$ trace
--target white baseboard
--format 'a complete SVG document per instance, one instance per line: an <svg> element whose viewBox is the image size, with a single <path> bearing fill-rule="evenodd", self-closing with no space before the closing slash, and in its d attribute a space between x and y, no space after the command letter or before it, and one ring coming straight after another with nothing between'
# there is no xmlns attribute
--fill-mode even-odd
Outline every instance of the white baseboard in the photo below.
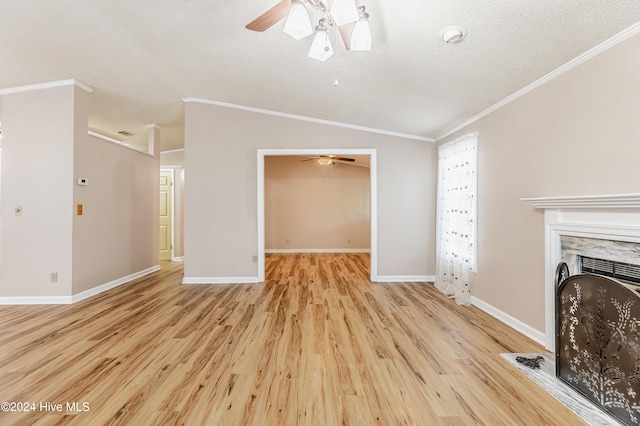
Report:
<svg viewBox="0 0 640 426"><path fill-rule="evenodd" d="M517 319L485 302L473 296L471 297L471 303L475 306L497 319L543 346L546 344L545 334L539 331Z"/></svg>
<svg viewBox="0 0 640 426"><path fill-rule="evenodd" d="M72 304L72 296L32 296L30 297L0 297L0 305L25 305L66 304Z"/></svg>
<svg viewBox="0 0 640 426"><path fill-rule="evenodd" d="M364 248L338 248L326 249L321 248L317 249L265 249L265 253L278 254L303 253L370 253L370 249Z"/></svg>
<svg viewBox="0 0 640 426"><path fill-rule="evenodd" d="M380 276L375 277L372 281L377 282L432 282L436 279L434 276L420 275L409 275L387 276Z"/></svg>
<svg viewBox="0 0 640 426"><path fill-rule="evenodd" d="M160 270L160 266L158 265L146 269L129 275L98 286L73 295L72 298L72 303L80 301L98 294L121 285L157 271Z"/></svg>
<svg viewBox="0 0 640 426"><path fill-rule="evenodd" d="M180 256L178 257L174 257L173 256L172 261L176 261L176 262L180 261L184 261L184 256Z"/></svg>
<svg viewBox="0 0 640 426"><path fill-rule="evenodd" d="M184 277L182 283L183 284L239 284L254 283L258 283L258 277Z"/></svg>
<svg viewBox="0 0 640 426"><path fill-rule="evenodd" d="M76 294L69 296L42 296L20 297L0 297L0 305L24 305L57 304L71 304L80 301L141 277L157 271L161 268L157 265L155 266L115 280Z"/></svg>

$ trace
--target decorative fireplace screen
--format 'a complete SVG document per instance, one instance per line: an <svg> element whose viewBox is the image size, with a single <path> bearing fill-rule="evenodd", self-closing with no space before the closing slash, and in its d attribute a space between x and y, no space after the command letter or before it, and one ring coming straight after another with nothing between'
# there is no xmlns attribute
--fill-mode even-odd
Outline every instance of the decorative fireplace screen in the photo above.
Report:
<svg viewBox="0 0 640 426"><path fill-rule="evenodd" d="M556 311L556 376L607 412L627 424L640 424L640 295L619 282L603 276L586 274L567 277L557 286Z"/></svg>

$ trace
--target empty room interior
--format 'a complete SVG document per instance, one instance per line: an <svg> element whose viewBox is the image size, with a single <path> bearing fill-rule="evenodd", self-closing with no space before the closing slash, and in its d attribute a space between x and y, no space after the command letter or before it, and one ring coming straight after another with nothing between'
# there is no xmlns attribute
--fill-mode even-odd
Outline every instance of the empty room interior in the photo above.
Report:
<svg viewBox="0 0 640 426"><path fill-rule="evenodd" d="M445 1L262 0L250 2L178 1L2 2L0 21L0 425L54 424L207 425L525 425L640 424L640 231L640 5L636 0L563 2L541 0L471 2Z"/></svg>

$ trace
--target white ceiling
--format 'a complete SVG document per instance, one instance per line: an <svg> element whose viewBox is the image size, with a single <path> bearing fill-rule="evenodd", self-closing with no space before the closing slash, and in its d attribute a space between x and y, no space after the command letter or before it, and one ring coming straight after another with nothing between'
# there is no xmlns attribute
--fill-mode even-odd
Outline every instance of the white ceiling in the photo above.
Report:
<svg viewBox="0 0 640 426"><path fill-rule="evenodd" d="M246 24L275 4L278 0L0 0L0 89L74 78L94 88L90 105L90 129L134 143L145 140L146 125L154 123L163 128L162 151L183 147L183 98L201 98L435 139L501 100L604 41L640 21L640 1L636 0L356 0L369 11L373 37L372 52L347 52L331 29L335 55L323 63L306 57L311 38L296 41L282 32L283 21L262 34L244 29ZM441 27L460 24L469 30L468 38L458 44L445 44L437 37ZM125 129L138 135L123 139L117 132Z"/></svg>

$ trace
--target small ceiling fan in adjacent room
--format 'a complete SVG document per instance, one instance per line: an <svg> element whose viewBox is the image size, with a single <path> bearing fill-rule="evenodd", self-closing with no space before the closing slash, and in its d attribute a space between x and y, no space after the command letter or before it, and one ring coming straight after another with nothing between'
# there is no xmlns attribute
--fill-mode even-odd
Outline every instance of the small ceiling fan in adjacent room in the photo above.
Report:
<svg viewBox="0 0 640 426"><path fill-rule="evenodd" d="M299 161L304 162L315 160L322 165L332 165L336 162L355 162L354 158L343 157L332 155L318 155Z"/></svg>
<svg viewBox="0 0 640 426"><path fill-rule="evenodd" d="M254 31L263 32L287 17L283 31L298 41L315 33L309 54L310 57L321 61L328 59L334 52L327 31L327 27L337 27L346 50L371 50L371 33L368 20L369 16L365 10L365 6L356 6L355 0L281 0L281 1L248 24L246 28ZM314 30L306 7L307 5L319 12L322 16Z"/></svg>

